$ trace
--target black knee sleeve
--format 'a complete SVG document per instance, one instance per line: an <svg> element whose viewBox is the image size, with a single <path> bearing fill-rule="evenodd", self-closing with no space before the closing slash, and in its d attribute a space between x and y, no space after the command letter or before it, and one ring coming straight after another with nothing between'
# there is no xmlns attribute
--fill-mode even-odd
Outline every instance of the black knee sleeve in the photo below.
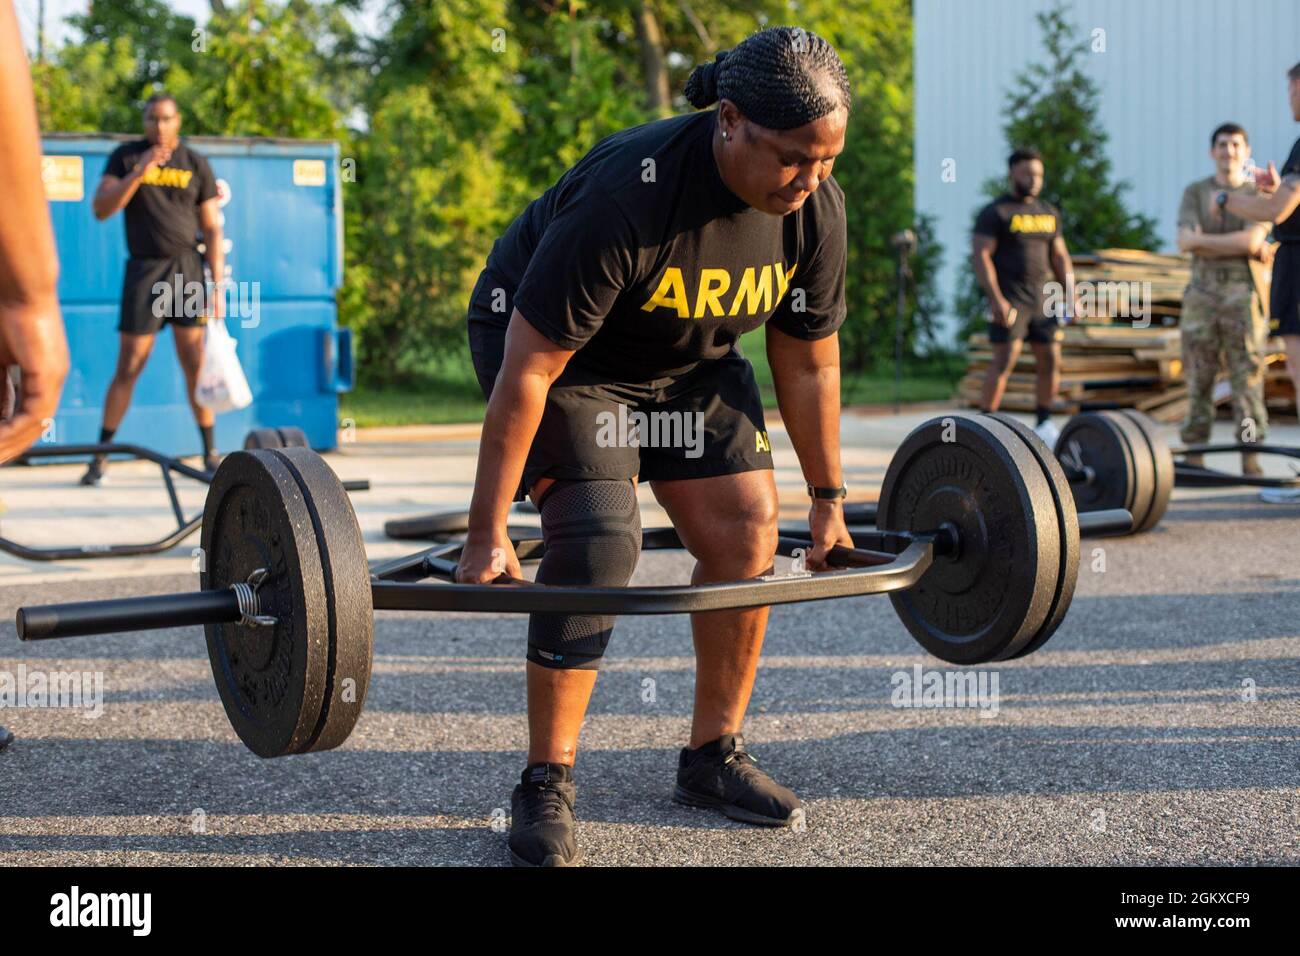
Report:
<svg viewBox="0 0 1300 956"><path fill-rule="evenodd" d="M641 547L641 522L633 484L629 479L607 480L557 480L544 495L539 506L545 549L536 577L540 584L626 586L634 571ZM530 615L527 659L542 666L554 668L597 669L616 620L613 615L574 615L535 613Z"/></svg>

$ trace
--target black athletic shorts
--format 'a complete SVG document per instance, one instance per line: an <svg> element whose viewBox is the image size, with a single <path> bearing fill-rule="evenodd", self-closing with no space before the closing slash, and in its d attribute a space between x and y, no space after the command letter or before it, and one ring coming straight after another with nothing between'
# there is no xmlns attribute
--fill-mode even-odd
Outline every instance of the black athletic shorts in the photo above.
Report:
<svg viewBox="0 0 1300 956"><path fill-rule="evenodd" d="M198 251L190 251L171 258L148 259L132 257L127 261L123 283L118 330L124 333L142 335L159 333L165 323L190 327L204 324L206 312L206 291L203 261Z"/></svg>
<svg viewBox="0 0 1300 956"><path fill-rule="evenodd" d="M1010 326L1002 326L990 320L988 332L990 343L998 344L1005 343L1013 339L1044 343L1056 342L1063 338L1062 326L1059 319L1042 315L1042 306L1035 307L1025 303L1011 302L1016 314Z"/></svg>
<svg viewBox="0 0 1300 956"><path fill-rule="evenodd" d="M761 399L752 366L735 348L721 359L702 362L686 372L636 384L618 382L571 364L550 389L539 430L530 449L517 501L542 477L579 480L639 477L640 481L692 479L774 468ZM489 397L503 358L505 331L471 321L469 335L475 370L485 397Z"/></svg>
<svg viewBox="0 0 1300 956"><path fill-rule="evenodd" d="M1270 318L1279 324L1272 334L1300 336L1300 243L1283 243L1279 248L1273 261L1270 303Z"/></svg>

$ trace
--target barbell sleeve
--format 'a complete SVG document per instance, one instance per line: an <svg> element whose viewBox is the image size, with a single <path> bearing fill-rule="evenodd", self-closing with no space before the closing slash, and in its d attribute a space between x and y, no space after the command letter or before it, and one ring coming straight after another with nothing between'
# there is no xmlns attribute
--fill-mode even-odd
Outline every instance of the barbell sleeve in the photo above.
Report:
<svg viewBox="0 0 1300 956"><path fill-rule="evenodd" d="M240 621L243 613L238 595L233 588L164 595L19 608L15 619L19 639L27 641Z"/></svg>
<svg viewBox="0 0 1300 956"><path fill-rule="evenodd" d="M1078 517L1079 532L1081 537L1099 537L1113 535L1126 535L1132 530L1133 520L1132 513L1125 509L1108 509L1088 512L1079 512Z"/></svg>

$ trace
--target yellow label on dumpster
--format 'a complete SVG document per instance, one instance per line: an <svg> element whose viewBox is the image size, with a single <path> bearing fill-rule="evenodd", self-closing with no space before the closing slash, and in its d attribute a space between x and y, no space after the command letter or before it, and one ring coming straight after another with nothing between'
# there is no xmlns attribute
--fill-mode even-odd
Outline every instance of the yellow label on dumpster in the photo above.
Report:
<svg viewBox="0 0 1300 956"><path fill-rule="evenodd" d="M299 186L324 186L326 182L326 166L323 160L303 160L294 160L293 173L294 185Z"/></svg>
<svg viewBox="0 0 1300 956"><path fill-rule="evenodd" d="M42 177L47 198L51 201L65 201L78 202L84 198L83 160L81 156L71 155L48 155L42 157Z"/></svg>

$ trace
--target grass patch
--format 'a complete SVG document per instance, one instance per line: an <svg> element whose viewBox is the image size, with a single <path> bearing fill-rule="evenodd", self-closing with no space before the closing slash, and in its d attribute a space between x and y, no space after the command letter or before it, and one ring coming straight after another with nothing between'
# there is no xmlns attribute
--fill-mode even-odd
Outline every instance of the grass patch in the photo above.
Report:
<svg viewBox="0 0 1300 956"><path fill-rule="evenodd" d="M942 358L932 361L905 360L899 390L903 402L941 401L952 398L962 371L963 358L953 355L945 362ZM863 373L841 372L841 400L843 405L891 403L894 399L896 381L891 362L888 367ZM761 327L741 337L740 348L753 366L763 399L765 408L776 408L776 399L765 347L765 329Z"/></svg>
<svg viewBox="0 0 1300 956"><path fill-rule="evenodd" d="M450 362L437 372L408 387L358 387L355 391L340 396L340 418L351 420L359 427L477 422L482 420L485 404L466 356L463 367ZM940 401L950 399L962 371L960 357L954 356L947 361L905 362L901 384L902 402ZM894 397L894 374L891 366L874 372L845 374L842 379L842 400L844 404L882 404L892 402ZM742 337L741 348L754 367L765 407L775 409L776 401L764 343L764 330L760 328Z"/></svg>
<svg viewBox="0 0 1300 956"><path fill-rule="evenodd" d="M357 427L367 427L475 422L481 421L486 406L469 358L467 353L462 357L450 357L418 381L403 386L386 386L360 385L353 391L340 396L340 419L352 419Z"/></svg>

